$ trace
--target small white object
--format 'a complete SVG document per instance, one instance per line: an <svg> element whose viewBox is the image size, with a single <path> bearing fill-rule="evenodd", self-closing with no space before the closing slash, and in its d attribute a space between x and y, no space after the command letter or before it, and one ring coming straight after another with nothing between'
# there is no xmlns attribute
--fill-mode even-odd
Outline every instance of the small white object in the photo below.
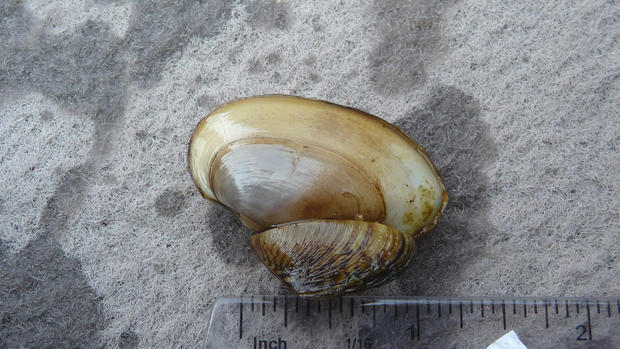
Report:
<svg viewBox="0 0 620 349"><path fill-rule="evenodd" d="M512 330L506 334L487 347L487 349L527 349L527 347L522 343L514 330Z"/></svg>

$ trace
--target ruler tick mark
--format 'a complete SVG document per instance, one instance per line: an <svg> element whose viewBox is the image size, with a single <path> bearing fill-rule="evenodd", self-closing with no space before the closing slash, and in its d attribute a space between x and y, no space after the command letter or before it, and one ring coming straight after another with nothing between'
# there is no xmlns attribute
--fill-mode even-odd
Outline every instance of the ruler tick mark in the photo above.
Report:
<svg viewBox="0 0 620 349"><path fill-rule="evenodd" d="M512 300L513 310L513 314L516 314L516 303L514 299Z"/></svg>
<svg viewBox="0 0 620 349"><path fill-rule="evenodd" d="M470 314L473 314L474 311L473 306L473 300L470 300Z"/></svg>
<svg viewBox="0 0 620 349"><path fill-rule="evenodd" d="M240 297L239 308L240 309L239 316L239 339L242 339L243 337L243 297Z"/></svg>
<svg viewBox="0 0 620 349"><path fill-rule="evenodd" d="M420 326L419 309L419 303L416 302L416 329L418 340L420 340Z"/></svg>
<svg viewBox="0 0 620 349"><path fill-rule="evenodd" d="M534 313L537 314L537 303L535 299L534 302Z"/></svg>
<svg viewBox="0 0 620 349"><path fill-rule="evenodd" d="M558 314L559 312L558 303L557 298L554 303L555 303L555 313Z"/></svg>
<svg viewBox="0 0 620 349"><path fill-rule="evenodd" d="M333 328L332 327L332 306L331 299L329 299L328 302L328 321L329 329Z"/></svg>
<svg viewBox="0 0 620 349"><path fill-rule="evenodd" d="M366 300L362 300L360 307L361 307L361 313L363 314L365 311L364 307L365 301Z"/></svg>
<svg viewBox="0 0 620 349"><path fill-rule="evenodd" d="M276 312L277 300L275 296L273 298L273 311Z"/></svg>
<svg viewBox="0 0 620 349"><path fill-rule="evenodd" d="M287 327L288 317L288 305L287 296L284 296L284 326Z"/></svg>
<svg viewBox="0 0 620 349"><path fill-rule="evenodd" d="M579 314L580 312L579 302L576 302L576 313Z"/></svg>
<svg viewBox="0 0 620 349"><path fill-rule="evenodd" d="M426 301L427 307L427 314L430 314L431 312L431 307L430 303L428 299L424 300Z"/></svg>
<svg viewBox="0 0 620 349"><path fill-rule="evenodd" d="M589 304L587 299L586 301L587 320L588 322L588 337L591 342L592 339L592 327L591 322Z"/></svg>
<svg viewBox="0 0 620 349"><path fill-rule="evenodd" d="M449 314L452 314L452 303L450 299L448 305L448 310Z"/></svg>
<svg viewBox="0 0 620 349"><path fill-rule="evenodd" d="M523 312L524 318L527 318L527 307L525 299L523 302Z"/></svg>
<svg viewBox="0 0 620 349"><path fill-rule="evenodd" d="M544 301L545 313L545 322L546 328L549 328L548 311L548 304L546 300Z"/></svg>
<svg viewBox="0 0 620 349"><path fill-rule="evenodd" d="M608 317L611 317L611 308L609 300L607 303L607 309Z"/></svg>
<svg viewBox="0 0 620 349"><path fill-rule="evenodd" d="M395 319L398 318L398 305L396 301L394 301L394 317Z"/></svg>
<svg viewBox="0 0 620 349"><path fill-rule="evenodd" d="M505 304L503 300L502 302L502 308L503 324L503 329L506 330L506 317Z"/></svg>
<svg viewBox="0 0 620 349"><path fill-rule="evenodd" d="M565 306L566 314L566 318L570 317L569 312L569 307L568 302L569 301L565 300Z"/></svg>
<svg viewBox="0 0 620 349"><path fill-rule="evenodd" d="M459 303L460 319L460 328L463 328L463 306L462 302Z"/></svg>
<svg viewBox="0 0 620 349"><path fill-rule="evenodd" d="M441 304L440 300L437 304L437 308L438 318L441 318Z"/></svg>
<svg viewBox="0 0 620 349"><path fill-rule="evenodd" d="M254 301L254 297L252 294L251 299L251 311L254 312L254 303L255 305Z"/></svg>
<svg viewBox="0 0 620 349"><path fill-rule="evenodd" d="M480 301L481 317L484 317L484 307L483 300Z"/></svg>
<svg viewBox="0 0 620 349"><path fill-rule="evenodd" d="M494 300L491 300L492 314L496 313L495 312L495 307Z"/></svg>
<svg viewBox="0 0 620 349"><path fill-rule="evenodd" d="M297 313L299 310L299 298L297 295L295 298L295 312Z"/></svg>
<svg viewBox="0 0 620 349"><path fill-rule="evenodd" d="M375 328L376 326L376 306L372 306L372 327Z"/></svg>
<svg viewBox="0 0 620 349"><path fill-rule="evenodd" d="M352 297L350 300L350 316L353 317L354 315L354 300Z"/></svg>
<svg viewBox="0 0 620 349"><path fill-rule="evenodd" d="M264 317L265 313L265 309L266 299L264 295L262 298L262 314Z"/></svg>
<svg viewBox="0 0 620 349"><path fill-rule="evenodd" d="M598 299L596 302L597 312L597 314L600 314L600 305Z"/></svg>

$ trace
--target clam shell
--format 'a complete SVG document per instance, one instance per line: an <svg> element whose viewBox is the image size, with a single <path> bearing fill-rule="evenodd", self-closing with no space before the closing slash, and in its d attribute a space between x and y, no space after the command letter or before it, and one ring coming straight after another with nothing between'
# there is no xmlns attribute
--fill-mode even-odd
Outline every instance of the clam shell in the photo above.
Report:
<svg viewBox="0 0 620 349"><path fill-rule="evenodd" d="M200 122L192 137L189 150L190 172L203 196L221 203L239 214L244 224L256 231L262 231L272 226L307 219L353 220L360 215L367 221L384 223L408 235L417 237L433 228L438 222L448 199L443 182L429 157L422 148L398 128L379 118L363 112L326 102L290 96L264 96L238 100L220 107Z"/></svg>
<svg viewBox="0 0 620 349"><path fill-rule="evenodd" d="M340 221L314 220L283 225L252 236L251 243L258 255L267 267L293 291L301 296L316 297L332 296L382 284L393 279L406 267L415 247L415 242L412 238L387 225L362 221Z"/></svg>

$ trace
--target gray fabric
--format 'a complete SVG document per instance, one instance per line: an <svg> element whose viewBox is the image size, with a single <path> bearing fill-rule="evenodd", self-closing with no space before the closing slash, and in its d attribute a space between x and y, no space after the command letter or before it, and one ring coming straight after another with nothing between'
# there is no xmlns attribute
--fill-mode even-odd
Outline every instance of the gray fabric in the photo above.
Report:
<svg viewBox="0 0 620 349"><path fill-rule="evenodd" d="M32 347L47 348L99 348L104 347L97 333L107 326L101 304L101 299L88 284L82 272L79 261L65 256L63 251L47 236L41 236L31 242L16 255L7 255L4 247L0 245L0 277L2 284L0 291L0 348Z"/></svg>

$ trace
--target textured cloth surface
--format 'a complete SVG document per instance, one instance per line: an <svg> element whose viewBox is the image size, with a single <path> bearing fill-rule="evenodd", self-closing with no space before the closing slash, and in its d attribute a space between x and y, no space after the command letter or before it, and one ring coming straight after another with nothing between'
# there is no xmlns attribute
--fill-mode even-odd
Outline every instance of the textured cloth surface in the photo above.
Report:
<svg viewBox="0 0 620 349"><path fill-rule="evenodd" d="M195 124L218 104L240 97L274 93L295 94L359 108L396 123L427 149L445 180L451 201L439 226L419 242L418 251L406 272L395 281L363 294L436 296L485 295L620 295L620 196L619 109L620 61L620 8L615 1L533 1L431 0L358 2L354 1L239 1L3 0L0 9L0 347L196 347L204 335L214 301L221 295L283 293L282 286L253 255L248 240L249 233L231 213L201 198L187 171L186 147Z"/></svg>

